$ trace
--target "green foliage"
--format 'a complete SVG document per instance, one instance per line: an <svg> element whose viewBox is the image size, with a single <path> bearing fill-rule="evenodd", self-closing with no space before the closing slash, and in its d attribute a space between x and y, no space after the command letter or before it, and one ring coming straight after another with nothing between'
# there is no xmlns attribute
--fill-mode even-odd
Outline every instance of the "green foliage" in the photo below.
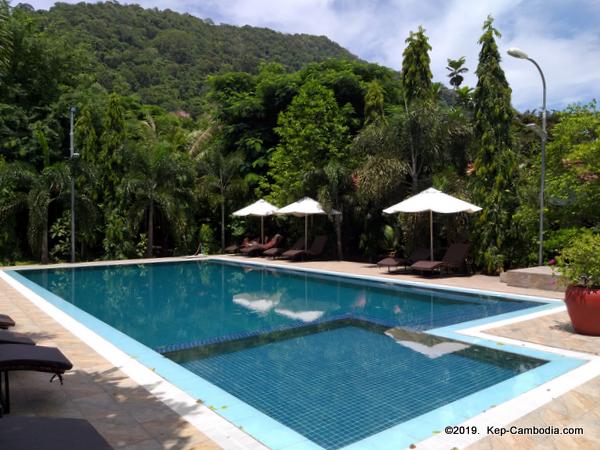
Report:
<svg viewBox="0 0 600 450"><path fill-rule="evenodd" d="M356 59L349 52L325 37L279 33L268 29L247 26L215 25L209 19L203 20L188 14L181 14L170 10L144 9L137 5L122 5L116 2L99 3L56 4L48 11L36 11L40 24L52 38L66 37L71 46L81 45L93 49L93 70L103 88L123 95L138 94L143 103L155 104L172 111L183 109L197 115L207 107L203 97L206 76L231 71L255 72L261 61L279 62L288 69L297 70L308 63L333 58Z"/></svg>
<svg viewBox="0 0 600 450"><path fill-rule="evenodd" d="M55 243L50 251L51 258L56 261L63 261L69 258L71 250L71 234L70 230L71 222L71 216L69 211L65 211L50 227L50 236L55 242Z"/></svg>
<svg viewBox="0 0 600 450"><path fill-rule="evenodd" d="M492 25L494 20L489 16L483 25L484 32L479 41L481 48L477 70L478 82L474 97L475 109L475 137L477 150L474 163L474 171L471 182L474 202L483 208L479 214L473 230L475 247L475 262L488 273L498 273L510 264L511 239L515 236L512 225L512 216L517 206L516 197L513 192L515 183L516 159L513 150L511 131L513 112L511 105L511 91L500 64L500 56L495 39L501 35Z"/></svg>
<svg viewBox="0 0 600 450"><path fill-rule="evenodd" d="M375 80L368 84L367 91L365 95L365 110L364 114L365 118L365 124L369 124L376 121L385 119L384 112L384 92L379 82Z"/></svg>
<svg viewBox="0 0 600 450"><path fill-rule="evenodd" d="M403 53L402 70L402 83L404 90L404 97L407 103L411 103L415 99L425 99L431 96L432 92L431 73L429 51L432 49L425 34L425 30L420 26L416 33L411 31L406 41L407 45Z"/></svg>
<svg viewBox="0 0 600 450"><path fill-rule="evenodd" d="M401 73L359 60L325 38L284 34L248 27L218 26L188 15L109 3L54 6L49 12L0 3L0 255L2 260L64 258L69 254L69 186L73 179L76 187L77 249L79 259L125 258L190 253L200 241L212 252L217 251L216 234L223 245L228 234L244 235L238 221L227 227L228 213L262 196L281 204L309 195L344 214L332 219L339 257L374 257L391 245L391 226L398 231L396 244L407 252L427 238L427 223L414 216L383 218L381 209L432 184L484 206L471 237L479 266L492 273L507 265L530 263L536 235L539 155L538 141L513 119L508 86L501 69L491 19L484 25L476 91L460 85L465 59L448 60L454 92L431 80L428 40L422 28L408 37ZM591 228L600 221L598 214L598 114L595 105L584 105L554 115L548 154L548 256L567 239L563 228ZM461 238L466 219L441 220L436 228L440 245ZM75 146L81 157L68 163L69 107L76 106ZM280 220L276 230L293 238L301 222ZM332 225L322 221L314 225L330 234ZM474 158L473 174L467 184L468 163ZM525 123L535 115L527 112L519 118Z"/></svg>
<svg viewBox="0 0 600 450"><path fill-rule="evenodd" d="M10 11L8 3L6 0L1 0L0 3L0 74L5 73L8 69L12 51L12 38L9 25L10 15Z"/></svg>
<svg viewBox="0 0 600 450"><path fill-rule="evenodd" d="M271 198L278 204L285 204L305 195L315 195L314 188L307 176L316 172L318 168L323 167L332 159L342 159L346 152L348 141L348 127L331 91L315 81L308 81L302 87L288 109L280 114L276 131L280 138L280 143L271 155L269 173L274 182Z"/></svg>
<svg viewBox="0 0 600 450"><path fill-rule="evenodd" d="M457 91L464 80L463 74L468 72L468 68L464 67L465 61L465 56L455 60L448 58L447 62L448 66L446 67L449 72L448 77L450 83L456 91Z"/></svg>
<svg viewBox="0 0 600 450"><path fill-rule="evenodd" d="M579 234L571 240L568 246L563 249L560 255L557 259L557 266L561 274L568 280L570 284L580 285L596 289L600 289L600 234L595 234L589 231Z"/></svg>
<svg viewBox="0 0 600 450"><path fill-rule="evenodd" d="M216 252L218 248L214 234L213 229L207 224L201 224L199 232L199 240L201 244L203 254L211 254Z"/></svg>
<svg viewBox="0 0 600 450"><path fill-rule="evenodd" d="M577 106L559 114L560 120L552 129L551 140L547 147L548 153L547 194L550 205L550 221L561 227L567 227L578 225L589 227L600 223L600 159L600 114L595 103L587 105Z"/></svg>

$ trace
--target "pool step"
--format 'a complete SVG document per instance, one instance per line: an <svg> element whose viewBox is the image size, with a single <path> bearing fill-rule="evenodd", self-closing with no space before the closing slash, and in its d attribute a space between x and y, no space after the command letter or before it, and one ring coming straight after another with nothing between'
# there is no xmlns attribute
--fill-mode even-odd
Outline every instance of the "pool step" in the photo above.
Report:
<svg viewBox="0 0 600 450"><path fill-rule="evenodd" d="M537 266L528 268L516 269L501 273L500 280L510 286L565 292L566 286L560 282L560 276L553 273L552 267L546 266Z"/></svg>

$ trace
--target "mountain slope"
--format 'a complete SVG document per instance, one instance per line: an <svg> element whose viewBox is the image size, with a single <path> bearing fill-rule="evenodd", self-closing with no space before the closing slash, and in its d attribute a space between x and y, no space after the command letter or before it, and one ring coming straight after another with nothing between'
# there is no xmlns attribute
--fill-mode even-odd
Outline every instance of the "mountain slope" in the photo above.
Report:
<svg viewBox="0 0 600 450"><path fill-rule="evenodd" d="M203 20L187 14L180 14L169 10L145 9L137 5L122 5L111 2L92 4L81 3L74 5L59 3L48 11L37 11L41 27L50 34L65 36L75 45L82 44L90 49L96 64L94 71L100 83L108 89L124 94L139 93L143 102L161 105L170 110L182 108L195 113L200 108L199 101L206 75L228 71L240 71L255 72L261 61L278 62L290 69L297 69L311 62L332 58L357 59L352 54L326 37L301 34L290 35L263 28L216 25L209 19Z"/></svg>

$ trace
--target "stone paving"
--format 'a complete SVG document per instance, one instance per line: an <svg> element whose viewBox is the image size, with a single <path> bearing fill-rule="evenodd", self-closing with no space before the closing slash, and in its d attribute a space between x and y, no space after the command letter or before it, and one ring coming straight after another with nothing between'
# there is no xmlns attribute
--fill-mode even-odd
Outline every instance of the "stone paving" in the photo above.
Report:
<svg viewBox="0 0 600 450"><path fill-rule="evenodd" d="M10 315L19 323L15 330L28 333L41 345L57 345L73 362L76 369L66 374L64 386L48 382L49 376L45 374L22 372L11 376L12 414L86 418L116 448L130 450L177 449L210 449L219 447L169 408L103 358L0 279L0 311ZM474 450L494 450L520 448L547 449L600 449L600 376L559 397L551 402L514 422L517 426L571 426L584 428L584 436L500 436L486 437L468 448ZM434 277L428 278L407 274L389 274L370 264L341 261L293 263L268 260L268 263L383 277L450 286L489 290L517 294L562 298L562 293L512 287L500 282L498 277L475 276L467 277ZM566 313L559 313L486 331L491 334L600 355L600 338L584 337L572 333Z"/></svg>

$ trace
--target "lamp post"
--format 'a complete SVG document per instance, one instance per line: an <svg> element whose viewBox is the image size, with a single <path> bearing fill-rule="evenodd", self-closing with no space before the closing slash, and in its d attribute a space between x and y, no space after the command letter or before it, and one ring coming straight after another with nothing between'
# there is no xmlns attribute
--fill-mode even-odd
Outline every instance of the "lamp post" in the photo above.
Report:
<svg viewBox="0 0 600 450"><path fill-rule="evenodd" d="M540 202L539 221L539 240L538 263L541 267L543 263L543 242L544 220L544 200L545 178L545 145L547 140L546 121L546 83L544 75L540 67L536 61L528 56L525 52L517 48L511 48L506 52L511 56L520 59L525 59L533 63L539 72L541 77L543 88L542 121L542 127L541 132L538 132L541 138L541 175L539 201Z"/></svg>
<svg viewBox="0 0 600 450"><path fill-rule="evenodd" d="M70 156L72 172L71 175L71 263L75 263L75 189L74 166L74 159L80 155L74 151L74 117L76 110L75 106L69 109L70 115L70 131L69 135L70 141Z"/></svg>

